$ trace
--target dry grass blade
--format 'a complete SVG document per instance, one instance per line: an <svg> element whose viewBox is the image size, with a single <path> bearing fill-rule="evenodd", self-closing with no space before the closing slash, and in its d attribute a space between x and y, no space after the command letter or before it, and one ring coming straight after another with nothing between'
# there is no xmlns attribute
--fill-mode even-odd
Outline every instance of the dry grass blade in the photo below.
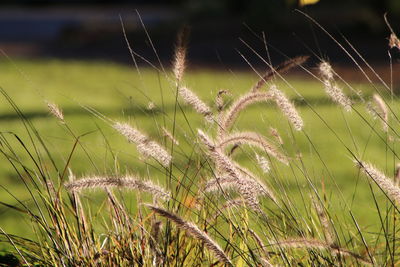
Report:
<svg viewBox="0 0 400 267"><path fill-rule="evenodd" d="M151 205L147 205L151 210L175 223L177 227L183 230L188 234L198 240L202 241L205 246L213 253L218 260L226 264L233 266L232 262L216 242L209 237L206 233L202 231L194 224L190 222L187 222L178 216L172 213L160 208Z"/></svg>
<svg viewBox="0 0 400 267"><path fill-rule="evenodd" d="M259 102L271 100L273 98L272 97L271 93L267 92L251 92L242 96L235 101L224 114L221 120L220 125L220 131L224 132L229 130L229 129L233 124L240 111L241 111L247 107L248 105Z"/></svg>
<svg viewBox="0 0 400 267"><path fill-rule="evenodd" d="M293 58L286 61L282 63L273 69L266 72L254 86L252 87L251 92L255 92L262 88L266 83L269 80L273 77L276 73L283 74L293 68L302 64L308 60L310 56L300 56Z"/></svg>
<svg viewBox="0 0 400 267"><path fill-rule="evenodd" d="M264 266L273 266L268 260L270 256L268 250L267 252L266 247L265 245L261 239L257 234L257 233L250 229L248 231L252 236L253 238L256 242L259 248L263 253L265 255L261 259Z"/></svg>
<svg viewBox="0 0 400 267"><path fill-rule="evenodd" d="M279 241L275 243L271 243L271 245L278 246L285 248L295 248L308 249L327 250L334 254L340 255L346 257L351 257L363 264L372 266L373 264L369 261L363 257L357 254L342 248L330 245L326 243L314 239L300 238L294 239L288 239Z"/></svg>
<svg viewBox="0 0 400 267"><path fill-rule="evenodd" d="M288 165L288 159L286 156L279 152L277 148L266 140L262 135L252 132L237 132L239 133L234 133L227 136L219 142L218 147L224 149L227 145L234 144L242 145L243 144L257 146L270 155L274 157L283 163Z"/></svg>
<svg viewBox="0 0 400 267"><path fill-rule="evenodd" d="M66 189L72 192L78 192L85 189L92 189L101 188L103 189L116 187L122 189L133 189L149 193L155 197L166 200L170 199L170 193L166 191L162 188L156 185L149 181L142 181L133 177L129 176L120 177L116 178L112 177L105 177L91 176L70 182L65 184Z"/></svg>
<svg viewBox="0 0 400 267"><path fill-rule="evenodd" d="M216 97L215 102L215 106L216 104L217 109L219 112L223 110L224 104L223 95L230 95L230 92L227 90L219 90Z"/></svg>
<svg viewBox="0 0 400 267"><path fill-rule="evenodd" d="M331 245L335 244L335 234L332 228L332 226L325 210L321 203L319 203L317 199L312 198L312 201L316 211L319 219L321 223L322 227L327 243Z"/></svg>
<svg viewBox="0 0 400 267"><path fill-rule="evenodd" d="M165 127L162 127L163 136L167 137L172 142L176 145L179 145L179 141L175 138L174 137Z"/></svg>

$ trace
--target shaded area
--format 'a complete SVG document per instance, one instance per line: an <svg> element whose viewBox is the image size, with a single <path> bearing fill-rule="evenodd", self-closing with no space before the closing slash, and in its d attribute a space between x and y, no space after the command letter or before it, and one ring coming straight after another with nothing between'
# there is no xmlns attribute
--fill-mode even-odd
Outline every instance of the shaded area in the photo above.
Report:
<svg viewBox="0 0 400 267"><path fill-rule="evenodd" d="M257 52L267 59L264 42L260 39L265 31L272 61L281 62L285 57L282 53L291 57L300 54L314 54L344 64L349 64L348 57L333 42L305 17L294 10L298 6L295 0L247 1L169 1L165 2L157 1L80 1L80 5L73 1L34 1L26 0L4 6L0 10L0 48L12 57L78 59L95 60L107 60L129 64L133 63L123 36L120 15L124 23L128 38L135 52L154 63L160 58L164 64L169 65L173 52L176 33L183 23L189 25L192 30L189 47L189 59L192 65L222 68L248 68L239 51L256 67L264 64L239 38L243 40ZM307 6L301 9L314 18L342 41L340 34L343 33L368 60L383 64L387 62L387 39L389 31L383 20L384 11L389 11L389 18L396 30L396 15L400 10L396 1L339 1L321 0L315 5ZM152 39L152 44L148 39L138 15L137 10ZM139 64L146 64L143 60L137 59ZM158 54L153 52L153 44Z"/></svg>
<svg viewBox="0 0 400 267"><path fill-rule="evenodd" d="M160 115L163 113L167 114L169 113L173 113L175 109L175 105L165 105L163 110L156 108L148 110L146 106L128 107L123 107L116 109L94 108L102 114L111 116L112 115L120 115L122 111L125 116L142 116L146 117L150 115ZM312 97L308 96L307 99L302 98L298 97L291 99L297 107L310 105L315 106L338 106L328 98L324 97ZM86 110L81 108L64 108L63 112L65 116L91 116L92 114ZM48 111L30 111L26 112L23 112L24 117L28 119L48 118L52 117L51 116ZM4 112L0 114L0 121L6 121L19 120L20 116L14 112L4 113ZM196 112L190 107L182 106L182 110L185 112ZM268 109L275 109L275 107L270 105L264 105L263 108ZM264 104L257 104L249 108L254 108ZM363 95L369 99L370 95ZM356 99L356 96L355 96L349 98L353 98Z"/></svg>

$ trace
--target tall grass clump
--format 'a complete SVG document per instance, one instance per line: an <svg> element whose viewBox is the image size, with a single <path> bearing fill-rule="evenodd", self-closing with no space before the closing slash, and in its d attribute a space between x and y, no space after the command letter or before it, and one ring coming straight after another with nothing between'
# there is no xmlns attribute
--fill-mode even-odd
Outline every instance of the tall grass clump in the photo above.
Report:
<svg viewBox="0 0 400 267"><path fill-rule="evenodd" d="M394 92L351 45L348 51L337 39L333 39L349 56L364 75L370 89L359 92L349 83L343 81L331 63L317 56L317 66L305 67L308 57L300 56L274 67L266 61L268 70L240 95L233 90L221 89L213 97L215 102L203 100L186 78L186 29L178 36L171 74L157 67L158 75L168 81L169 87L160 93L173 99L173 113L166 112L163 97L160 104L153 98L145 112L155 123L153 132L141 128L135 119L128 122L106 116L92 107L82 106L92 116L113 160L101 163L83 140L93 133L78 133L57 105L47 101L48 109L73 143L70 153L61 160L33 123L2 88L1 93L15 111L25 131L22 135L4 130L0 132L0 149L4 164L9 164L30 197L29 201L23 200L6 188L2 189L14 199L14 203L0 203L29 218L30 237L12 235L0 228L0 240L8 245L9 252L24 266L394 266L399 264L398 223L400 198L398 156L398 101ZM301 68L326 96L325 102L341 107L332 109L346 131L340 132L316 105L300 94L298 88L283 76L293 68ZM332 150L341 150L341 156L335 164L351 166L353 172L335 173L328 156ZM74 156L78 149L84 153L88 168L83 171L76 171ZM366 204L376 221L375 226L359 219L360 209ZM123 141L130 157L124 159L112 145L113 140ZM244 123L242 119L256 107L260 112L260 117ZM345 176L354 190L350 196L340 182L340 176ZM368 67L380 82L376 85L363 69ZM365 188L364 203L358 202L359 188ZM391 36L389 51L399 48ZM317 124L323 125L324 133L314 131ZM323 27L311 19L317 27L331 36ZM328 144L328 136L333 137L336 145ZM318 135L323 135L325 143L319 142ZM373 141L380 146L368 148ZM361 138L362 134L369 136L366 140Z"/></svg>

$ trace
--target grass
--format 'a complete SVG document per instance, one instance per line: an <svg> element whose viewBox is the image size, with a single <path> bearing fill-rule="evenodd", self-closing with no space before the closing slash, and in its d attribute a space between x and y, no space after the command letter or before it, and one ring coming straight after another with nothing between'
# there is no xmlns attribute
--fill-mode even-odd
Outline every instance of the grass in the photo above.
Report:
<svg viewBox="0 0 400 267"><path fill-rule="evenodd" d="M86 174L113 173L127 170L165 185L165 172L152 170L152 165L143 165L134 146L129 144L110 127L83 107L91 107L112 119L127 121L160 142L166 142L161 136L160 127L164 125L171 130L175 120L177 127L176 133L181 143L177 151L185 155L193 154L197 126L208 127L200 115L183 105L184 113L178 112L174 120L175 93L164 77L147 68L140 68L140 75L131 67L101 62L57 61L17 61L13 63L1 61L0 85L33 123L48 146L61 171L68 161L69 166L78 177ZM327 201L330 215L336 223L341 222L343 235L353 239L355 234L346 231L346 225L353 225L353 215L361 226L367 240L376 240L382 228L377 207L371 204L376 200L379 205L388 205L387 197L377 188L372 186L367 178L359 173L345 146L357 155L379 166L389 174L393 174L393 157L385 147L388 142L379 138L372 130L380 127L379 121L362 119L370 117L362 105L355 105L354 109L361 113L362 117L355 112L345 113L327 98L319 81L302 77L289 77L289 83L306 99L302 99L282 81L276 81L277 86L294 100L305 123L304 134L293 131L286 119L273 105L264 103L251 106L238 119L235 128L249 130L267 135L271 126L279 130L284 141L283 147L290 157L302 159L291 168L282 168L276 161L272 161L274 168L270 174L264 175L260 169L255 167L254 153L246 148L236 156L236 160L259 175L267 184L284 194L288 195L300 214L305 214L311 205L305 200L313 192L311 184L317 186L317 190ZM219 89L229 89L235 97L248 91L257 79L256 73L239 71L231 73L212 70L198 70L185 74L185 83L207 103L211 105ZM22 185L11 166L3 164L0 169L1 185L19 199L33 206L27 191ZM0 207L1 226L7 233L23 235L30 226L30 221L11 209ZM24 140L28 139L20 120L7 102L1 99L0 112L0 129L18 134ZM69 126L76 136L82 135L81 144L74 150L75 141L60 122L49 115L44 100L56 102L63 110ZM95 203L92 211L99 220L104 194L85 193L83 198ZM138 198L124 194L131 212L135 211ZM353 84L366 95L371 95L372 89L368 83ZM15 198L3 191L0 202L16 205ZM21 161L29 160L21 147L13 140L15 153L21 156ZM147 110L148 102L153 102L159 109L152 111ZM316 111L306 105L306 100ZM101 223L104 231L106 223ZM399 104L394 100L393 107ZM68 160L72 150L72 159ZM372 129L367 123L373 124ZM273 208L267 203L267 208ZM256 223L252 226L257 229Z"/></svg>

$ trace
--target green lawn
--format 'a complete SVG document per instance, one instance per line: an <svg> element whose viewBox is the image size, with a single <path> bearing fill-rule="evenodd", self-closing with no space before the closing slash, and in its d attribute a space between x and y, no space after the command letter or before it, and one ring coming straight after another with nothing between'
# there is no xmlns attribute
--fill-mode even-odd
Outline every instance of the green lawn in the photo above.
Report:
<svg viewBox="0 0 400 267"><path fill-rule="evenodd" d="M101 62L55 61L15 61L15 65L9 62L0 61L0 84L37 128L56 161L58 168L62 171L74 144L74 140L62 124L50 115L44 101L49 100L58 104L64 111L66 121L76 135L87 133L82 139L82 145L91 157L87 157L82 147L78 146L69 165L76 175L123 172L130 171L163 183L163 173L146 167L136 153L135 147L126 143L109 125L88 111L83 107L91 107L111 119L128 121L162 143L160 128L163 124L170 130L174 122L175 91L164 75L147 68L140 68L140 74L132 67ZM254 105L241 115L234 127L258 132L270 137L269 130L271 126L279 130L285 142L283 146L292 159L301 154L307 173L302 173L300 161L294 160L291 169L273 160L274 171L265 176L258 168L254 168L254 154L251 149L244 149L247 153L238 154L236 159L259 175L279 193L283 187L301 210L301 196L307 196L310 192L306 176L317 185L318 190L325 193L331 204L332 217L350 222L348 208L354 213L362 229L376 231L379 218L373 200L367 178L359 174L346 147L359 157L372 162L389 175L393 175L393 154L389 153L385 144L362 118L367 119L377 133L386 138L380 128L380 123L371 119L363 105L355 105L362 117L357 112L345 113L325 96L321 83L310 77L306 79L291 77L288 81L291 86L282 81L276 82L281 90L294 99L305 123L304 132L293 132L284 116L271 104L266 103ZM258 80L254 72L228 72L212 70L198 70L186 73L185 83L211 106L219 89L230 89L233 96L237 96L249 89ZM181 143L177 151L189 154L196 143L192 129L209 127L198 114L194 113L190 107L183 106L185 117L178 111L176 119L177 135ZM14 131L31 147L20 120L5 99L1 97L0 112L0 127L2 132ZM29 196L10 165L2 158L0 169L0 185L6 188L19 199L29 201ZM0 207L0 225L5 231L23 235L29 222L20 215L4 207ZM0 201L10 204L17 204L12 196L0 189ZM371 94L371 86L364 84L353 84L367 96ZM22 159L29 159L17 143L13 142ZM159 108L153 112L145 109L150 101ZM386 199L374 185L379 202ZM294 92L293 87L303 96L304 101ZM119 160L114 162L112 154Z"/></svg>

